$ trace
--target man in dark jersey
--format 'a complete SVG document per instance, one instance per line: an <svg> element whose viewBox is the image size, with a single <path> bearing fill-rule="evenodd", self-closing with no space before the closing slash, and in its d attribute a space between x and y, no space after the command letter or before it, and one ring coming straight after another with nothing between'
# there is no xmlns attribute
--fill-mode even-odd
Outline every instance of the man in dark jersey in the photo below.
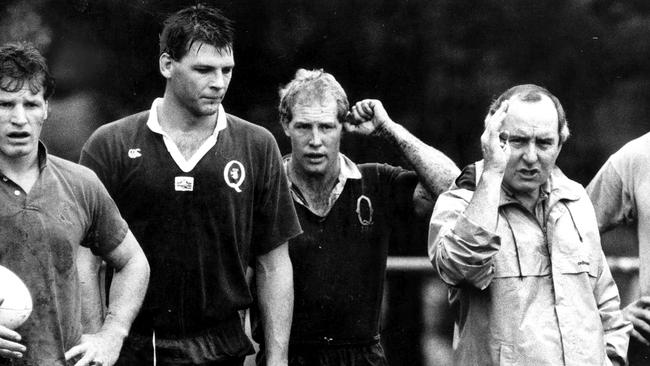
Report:
<svg viewBox="0 0 650 366"><path fill-rule="evenodd" d="M249 265L254 268L270 365L285 365L293 301L292 269L288 254L287 241L301 232L288 189L286 176L275 140L267 130L226 113L222 105L234 68L232 24L218 10L199 5L181 10L167 19L160 38L159 69L166 81L164 96L154 101L150 109L99 128L83 148L81 162L95 170L110 192L142 246L151 264L151 282L142 310L136 319L119 362L120 365L146 365L156 361L158 365L241 365L246 355L254 352L251 342L245 334L239 312L248 308L252 301L246 274Z"/></svg>
<svg viewBox="0 0 650 366"><path fill-rule="evenodd" d="M0 264L17 274L27 286L32 298L33 310L27 321L13 331L0 324L0 365L27 366L103 365L110 366L117 360L123 341L142 302L147 285L149 270L145 256L108 193L94 173L86 168L49 154L39 138L48 113L48 99L54 91L54 83L43 56L30 44L19 43L0 46ZM95 334L82 334L80 283L88 279L77 276L77 262L89 259L94 252L116 269L110 292L112 302L100 329ZM81 259L82 246L91 250ZM12 300L0 298L0 303Z"/></svg>
<svg viewBox="0 0 650 366"><path fill-rule="evenodd" d="M286 135L291 139L292 153L284 159L294 202L304 234L289 241L289 250L294 269L295 304L289 355L291 365L386 365L386 360L379 342L379 322L388 247L391 232L399 220L416 214L429 215L433 207L433 197L447 189L459 172L454 163L441 152L425 144L389 118L381 103L376 100L365 100L357 103L348 114L349 105L345 92L333 76L320 70L309 71L300 69L295 78L280 91L280 120ZM383 164L355 164L339 151L343 127L349 132L382 137L385 141L398 148L415 172Z"/></svg>

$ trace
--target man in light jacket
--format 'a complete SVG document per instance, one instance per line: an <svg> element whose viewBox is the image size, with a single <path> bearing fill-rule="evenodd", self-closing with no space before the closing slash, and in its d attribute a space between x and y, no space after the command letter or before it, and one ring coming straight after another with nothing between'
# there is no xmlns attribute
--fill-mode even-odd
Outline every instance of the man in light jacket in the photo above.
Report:
<svg viewBox="0 0 650 366"><path fill-rule="evenodd" d="M451 189L438 199L431 221L429 241L429 255L440 276L450 287L450 302L456 313L454 360L457 365L624 365L631 326L623 317L619 308L619 295L602 251L594 210L582 186L566 177L555 164L569 131L564 111L558 99L547 90L535 85L518 85L504 92L490 107L481 141L484 159L465 168Z"/></svg>

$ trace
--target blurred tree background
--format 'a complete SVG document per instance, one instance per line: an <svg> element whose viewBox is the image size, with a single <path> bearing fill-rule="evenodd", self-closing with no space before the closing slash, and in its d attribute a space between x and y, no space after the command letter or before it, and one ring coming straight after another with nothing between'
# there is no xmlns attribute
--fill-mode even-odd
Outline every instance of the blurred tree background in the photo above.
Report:
<svg viewBox="0 0 650 366"><path fill-rule="evenodd" d="M643 0L567 0L545 1L491 0L339 0L317 1L285 0L201 1L220 8L236 22L235 71L224 105L229 112L266 127L275 134L283 153L289 153L289 145L277 121L277 88L291 79L297 67L322 68L336 76L348 93L351 102L368 97L381 99L391 116L423 140L444 151L461 167L481 158L479 140L487 107L493 98L514 84L533 83L548 87L563 102L573 135L564 147L558 163L569 176L586 185L608 156L629 140L647 132L650 103L650 2ZM147 0L3 0L0 6L0 41L31 40L46 54L58 83L43 137L52 153L77 161L80 148L92 131L102 124L149 107L153 98L162 95L164 83L157 70L158 38L162 20L170 13L197 1ZM343 151L356 162L381 161L403 165L398 154L370 138L344 137ZM416 247L402 247L393 254L426 255L425 247L420 241ZM403 356L393 364L419 365L419 356ZM403 297L413 296L408 285L392 291ZM399 333L402 343L420 344L406 333ZM626 247L622 253L631 254L635 249ZM418 281L397 277L409 284Z"/></svg>

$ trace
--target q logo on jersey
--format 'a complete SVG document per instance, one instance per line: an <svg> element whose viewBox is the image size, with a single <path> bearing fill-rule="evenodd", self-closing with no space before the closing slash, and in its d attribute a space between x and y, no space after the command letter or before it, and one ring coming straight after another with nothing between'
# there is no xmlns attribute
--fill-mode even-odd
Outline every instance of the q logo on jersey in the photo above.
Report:
<svg viewBox="0 0 650 366"><path fill-rule="evenodd" d="M240 188L246 177L246 173L243 164L236 160L232 160L226 164L223 174L225 183L239 193L243 191Z"/></svg>

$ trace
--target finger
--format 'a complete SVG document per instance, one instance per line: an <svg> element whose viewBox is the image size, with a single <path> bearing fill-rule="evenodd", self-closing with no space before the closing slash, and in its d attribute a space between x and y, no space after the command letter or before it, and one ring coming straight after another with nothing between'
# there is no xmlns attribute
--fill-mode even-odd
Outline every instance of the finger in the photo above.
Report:
<svg viewBox="0 0 650 366"><path fill-rule="evenodd" d="M364 106L364 102L362 101L363 102L358 102L354 105L353 110L358 118L359 121L364 122L372 119L372 114L367 112L367 110Z"/></svg>
<svg viewBox="0 0 650 366"><path fill-rule="evenodd" d="M356 104L351 109L351 111L349 112L353 118L352 124L357 124L361 123L365 121L365 118L362 117Z"/></svg>
<svg viewBox="0 0 650 366"><path fill-rule="evenodd" d="M500 130L507 114L508 106L508 102L504 101L494 114L490 118L489 129L496 132Z"/></svg>
<svg viewBox="0 0 650 366"><path fill-rule="evenodd" d="M650 307L650 296L644 296L642 297L636 301L636 305L640 306L641 307Z"/></svg>
<svg viewBox="0 0 650 366"><path fill-rule="evenodd" d="M76 362L74 366L87 366L94 365L93 361L94 355L89 355L91 354L87 353L77 362Z"/></svg>
<svg viewBox="0 0 650 366"><path fill-rule="evenodd" d="M352 133L356 132L359 128L358 124L354 124L347 122L346 121L343 125L343 127L346 132L350 132Z"/></svg>
<svg viewBox="0 0 650 366"><path fill-rule="evenodd" d="M3 339L16 342L20 342L21 340L21 335L18 333L6 327L2 326L0 326L0 339Z"/></svg>
<svg viewBox="0 0 650 366"><path fill-rule="evenodd" d="M371 119L374 114L374 102L371 100L367 100L363 102L362 101L362 106L361 106L364 112L370 116Z"/></svg>
<svg viewBox="0 0 650 366"><path fill-rule="evenodd" d="M4 357L5 358L18 359L23 357L23 353L21 352L16 351L12 351L5 349L0 349L0 358Z"/></svg>
<svg viewBox="0 0 650 366"><path fill-rule="evenodd" d="M86 353L86 348L87 348L85 344L80 344L75 346L70 349L65 353L65 357L66 361L68 361L75 357L79 356L85 353Z"/></svg>
<svg viewBox="0 0 650 366"><path fill-rule="evenodd" d="M642 319L637 317L632 317L631 321L635 330L643 336L646 337L650 337L650 326L647 322Z"/></svg>
<svg viewBox="0 0 650 366"><path fill-rule="evenodd" d="M633 329L630 335L630 337L634 339L638 342L646 346L650 346L650 342L638 332L634 329Z"/></svg>
<svg viewBox="0 0 650 366"><path fill-rule="evenodd" d="M84 345L79 345L75 347L79 347L84 346L84 351L78 354L77 356L82 355L83 355L75 364L74 366L88 366L93 364L93 361L96 355L96 352L89 350L87 346L86 348ZM66 360L68 360L67 357Z"/></svg>

